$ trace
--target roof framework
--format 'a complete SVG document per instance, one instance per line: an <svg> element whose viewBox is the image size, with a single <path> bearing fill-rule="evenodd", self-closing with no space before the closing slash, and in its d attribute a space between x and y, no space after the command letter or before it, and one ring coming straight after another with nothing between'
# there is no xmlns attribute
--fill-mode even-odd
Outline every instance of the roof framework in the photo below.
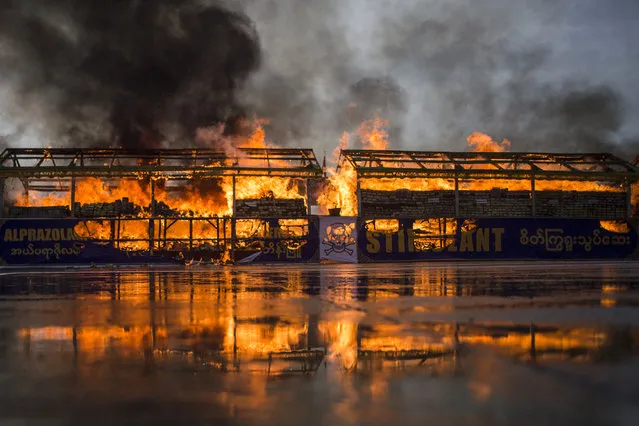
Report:
<svg viewBox="0 0 639 426"><path fill-rule="evenodd" d="M5 149L0 156L0 177L32 178L103 177L135 178L151 176L169 179L207 178L225 176L276 176L302 178L322 177L322 170L312 150L308 149L283 149L239 148L232 156L220 150L196 149L145 150L101 149L59 149Z"/></svg>
<svg viewBox="0 0 639 426"><path fill-rule="evenodd" d="M560 153L477 152L434 152L400 151L342 150L338 168L348 164L354 168L359 178L419 178L468 179L523 179L601 181L633 182L639 180L639 168L611 154L605 153L566 154Z"/></svg>

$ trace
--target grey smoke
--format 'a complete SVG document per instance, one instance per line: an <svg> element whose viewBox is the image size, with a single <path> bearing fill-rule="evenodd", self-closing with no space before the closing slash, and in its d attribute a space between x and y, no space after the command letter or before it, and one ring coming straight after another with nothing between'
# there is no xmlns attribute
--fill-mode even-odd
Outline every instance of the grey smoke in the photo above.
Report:
<svg viewBox="0 0 639 426"><path fill-rule="evenodd" d="M639 29L634 23L639 14L639 4L633 0L617 0L613 7L597 0L340 0L302 1L298 0L178 1L57 2L52 14L47 0L2 1L0 56L4 79L0 86L0 131L12 145L33 141L42 144L59 142L61 137L88 144L95 139L104 139L130 128L152 129L151 140L188 140L194 128L225 122L232 133L238 127L234 118L255 115L268 119L267 136L276 143L315 148L317 154L333 151L343 131L353 130L360 121L378 113L390 122L391 148L464 150L466 136L476 130L513 141L512 150L593 151L607 150L630 156L635 153L639 104L639 59L632 41L639 38ZM129 102L130 91L110 91L103 86L121 65L119 55L81 66L95 46L107 47L115 41L125 58L136 57L134 81L143 82L159 67L184 84L160 90L158 103L154 85L141 85L143 103ZM33 28L24 33L21 20L45 23L53 37L44 47L33 47ZM114 18L96 32L71 6L86 9ZM62 50L48 71L37 61L45 52ZM149 8L145 18L133 18L122 10ZM20 5L19 19L4 13L8 4ZM137 33L140 38L134 49L124 43ZM137 19L142 19L146 31L135 32ZM220 25L206 25L219 18ZM132 140L147 140L138 134Z"/></svg>
<svg viewBox="0 0 639 426"><path fill-rule="evenodd" d="M632 151L624 141L639 131L631 119L638 109L639 91L632 81L633 70L639 59L623 54L631 51L632 45L613 44L617 39L602 40L601 34L618 34L619 39L637 32L630 21L620 22L620 16L606 16L605 8L591 1L459 0L405 0L393 2L378 0L354 0L307 2L291 0L245 0L247 13L255 21L263 43L264 65L251 79L242 99L261 115L272 118L269 133L274 139L293 145L307 145L330 152L342 131L353 129L357 121L377 111L385 114L394 127L391 132L391 148L464 150L466 136L474 131L483 131L497 138L509 138L516 150L588 151L607 149L617 152ZM625 0L614 6L625 6L625 16L639 16L639 7ZM611 58L615 48L622 60L606 64L600 63L603 58ZM577 39L577 44L566 44L581 33L592 39ZM609 43L594 47L597 41ZM621 78L609 69L616 69Z"/></svg>

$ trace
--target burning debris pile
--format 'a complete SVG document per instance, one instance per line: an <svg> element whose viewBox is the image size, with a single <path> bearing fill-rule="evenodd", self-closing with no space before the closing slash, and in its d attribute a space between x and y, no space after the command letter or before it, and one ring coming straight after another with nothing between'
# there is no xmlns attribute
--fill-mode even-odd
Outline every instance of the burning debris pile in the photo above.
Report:
<svg viewBox="0 0 639 426"><path fill-rule="evenodd" d="M133 217L140 215L142 209L138 206L130 202L128 198L126 197L110 203L101 202L97 203L90 203L82 204L78 202L74 203L73 208L73 212L74 216L82 218L116 217L120 217L124 216Z"/></svg>
<svg viewBox="0 0 639 426"><path fill-rule="evenodd" d="M307 212L304 199L278 199L271 197L266 197L259 199L248 199L238 200L236 203L235 216L239 218L298 218L306 216Z"/></svg>
<svg viewBox="0 0 639 426"><path fill-rule="evenodd" d="M391 218L414 217L454 217L455 211L455 197L453 191L412 191L405 189L394 191L361 190L360 195L361 201L361 216L367 218L374 218L378 219Z"/></svg>
<svg viewBox="0 0 639 426"><path fill-rule="evenodd" d="M628 217L628 204L629 202L627 194L623 192L592 192L586 191L582 192L576 191L540 191L537 195L538 203L538 207L537 212L540 217L557 217L580 218L609 219L609 220L624 219Z"/></svg>

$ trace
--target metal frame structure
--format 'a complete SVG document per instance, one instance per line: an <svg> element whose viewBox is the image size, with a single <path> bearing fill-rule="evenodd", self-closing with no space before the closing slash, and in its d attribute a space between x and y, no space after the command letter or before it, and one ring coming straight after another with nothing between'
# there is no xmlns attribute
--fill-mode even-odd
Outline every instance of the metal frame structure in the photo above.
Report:
<svg viewBox="0 0 639 426"><path fill-rule="evenodd" d="M347 162L355 169L359 178L387 178L391 177L483 179L534 179L600 181L616 181L623 182L639 180L639 167L608 153L586 153L582 154L550 153L488 152L434 152L400 151L350 150L342 150L338 166L342 167Z"/></svg>
<svg viewBox="0 0 639 426"><path fill-rule="evenodd" d="M119 235L122 224L128 221L144 220L149 222L148 240L151 251L161 248L170 242L184 242L183 239L172 239L166 237L167 229L180 220L189 222L189 234L188 247L193 249L193 223L198 220L206 221L215 228L217 238L196 240L220 247L220 244L232 246L234 250L238 240L236 233L236 179L244 177L280 177L304 180L308 205L308 179L323 177L323 171L311 149L236 148L230 153L221 150L199 149L168 149L154 150L38 148L30 149L9 149L4 150L0 156L0 212L4 212L4 185L7 178L20 179L25 191L56 192L70 192L70 210L73 217L75 200L76 180L84 178L131 179L147 179L150 185L151 212L149 218L102 218L111 221L111 242L118 247L122 242L135 243L141 240L122 240ZM233 213L231 218L185 217L166 217L155 214L155 198L156 180L183 181L194 179L212 179L217 178L232 178ZM231 232L227 235L226 222L230 220Z"/></svg>
<svg viewBox="0 0 639 426"><path fill-rule="evenodd" d="M308 178L320 177L322 173L321 168L312 150L302 149L237 148L232 156L221 150L199 149L127 150L121 149L15 149L4 149L0 157L0 177L37 178L91 177L131 177L135 178L149 176L171 180L228 176L274 176Z"/></svg>
<svg viewBox="0 0 639 426"><path fill-rule="evenodd" d="M532 153L510 152L431 152L409 151L353 150L341 150L337 170L348 165L355 170L357 177L357 196L360 201L360 179L401 178L446 179L454 182L456 216L459 217L459 181L492 179L515 180L530 180L533 215L535 217L535 180L561 180L591 182L605 182L609 184L617 184L625 188L628 200L627 215L632 217L631 192L631 185L639 181L639 167L609 153ZM357 210L361 213L361 204Z"/></svg>

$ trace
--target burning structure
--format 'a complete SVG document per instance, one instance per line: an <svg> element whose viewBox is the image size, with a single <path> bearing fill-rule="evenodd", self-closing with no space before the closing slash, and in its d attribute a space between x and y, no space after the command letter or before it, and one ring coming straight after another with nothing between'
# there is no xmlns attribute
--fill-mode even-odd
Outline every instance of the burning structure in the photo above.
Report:
<svg viewBox="0 0 639 426"><path fill-rule="evenodd" d="M143 261L138 255L152 256L161 253L166 258L224 261L231 258L236 260L252 252L268 252L275 258L301 259L311 227L308 212L308 179L321 177L322 172L312 150L299 149L237 148L233 155L217 150L156 150L6 149L0 158L3 217L14 220L4 223L4 245L59 242L51 251L14 247L8 256L44 256L43 260L67 258L79 250L88 251L87 243L82 243L82 249L74 249L73 241L90 241L94 249L112 250L113 261L122 261L126 258Z"/></svg>
<svg viewBox="0 0 639 426"><path fill-rule="evenodd" d="M633 185L639 177L636 166L610 154L506 153L507 144L499 145L479 134L473 134L468 141L477 148L472 152L426 152L379 150L342 150L336 174L332 179L336 192L349 194L340 198L342 208L358 219L352 223L358 237L358 262L408 259L412 260L453 257L511 257L526 258L549 257L617 257L622 250L627 254L634 251L636 239L632 223L627 221L633 217Z"/></svg>
<svg viewBox="0 0 639 426"><path fill-rule="evenodd" d="M364 150L347 149L348 143L342 143L336 171L327 179L312 150L257 147L234 148L226 150L6 149L0 158L2 260L7 264L57 263L164 262L313 262L325 259L350 262L460 258L619 258L635 256L637 236L633 212L633 185L639 182L639 168L610 154L567 154L506 152L507 143L497 144L485 135L475 134L468 138L474 152L426 152L386 150L385 136L374 127L361 136L369 141ZM311 207L318 202L329 215L311 215ZM313 194L309 182L323 181L321 195ZM263 133L258 126L258 137L263 143Z"/></svg>
<svg viewBox="0 0 639 426"><path fill-rule="evenodd" d="M358 214L365 219L381 219L417 217L425 219L470 217L483 218L553 218L583 218L613 220L622 220L631 216L631 185L637 177L635 168L624 161L609 154L544 154L493 152L469 152L465 153L345 150L340 167L353 167L357 177Z"/></svg>

